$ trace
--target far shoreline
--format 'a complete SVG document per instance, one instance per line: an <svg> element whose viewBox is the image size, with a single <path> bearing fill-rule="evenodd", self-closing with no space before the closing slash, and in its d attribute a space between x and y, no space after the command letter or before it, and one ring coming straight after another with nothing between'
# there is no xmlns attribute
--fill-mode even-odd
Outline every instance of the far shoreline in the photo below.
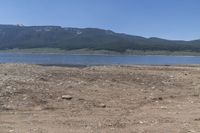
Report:
<svg viewBox="0 0 200 133"><path fill-rule="evenodd" d="M190 56L188 57L196 56L200 56L200 53L196 52L186 51L151 51L133 50L127 50L127 51L122 53L114 51L102 50L94 50L86 49L68 50L64 50L56 48L34 48L32 49L14 49L0 50L0 54L55 54L72 55L83 55L88 56L92 55L101 56Z"/></svg>

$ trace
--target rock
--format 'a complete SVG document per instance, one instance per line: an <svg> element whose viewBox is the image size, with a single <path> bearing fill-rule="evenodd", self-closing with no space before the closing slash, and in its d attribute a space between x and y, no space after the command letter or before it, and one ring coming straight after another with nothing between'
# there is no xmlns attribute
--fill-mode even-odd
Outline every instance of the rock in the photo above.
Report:
<svg viewBox="0 0 200 133"><path fill-rule="evenodd" d="M62 99L71 100L73 97L69 95L64 95L63 94Z"/></svg>
<svg viewBox="0 0 200 133"><path fill-rule="evenodd" d="M196 118L196 119L193 120L195 121L200 121L200 118Z"/></svg>
<svg viewBox="0 0 200 133"><path fill-rule="evenodd" d="M101 108L106 108L106 105L102 103L97 106Z"/></svg>
<svg viewBox="0 0 200 133"><path fill-rule="evenodd" d="M161 97L159 97L158 100L163 100L163 98Z"/></svg>
<svg viewBox="0 0 200 133"><path fill-rule="evenodd" d="M12 89L12 86L7 86L6 89Z"/></svg>
<svg viewBox="0 0 200 133"><path fill-rule="evenodd" d="M47 79L43 77L42 76L39 80L43 81L47 81Z"/></svg>
<svg viewBox="0 0 200 133"><path fill-rule="evenodd" d="M167 109L167 107L163 106L161 106L160 109Z"/></svg>
<svg viewBox="0 0 200 133"><path fill-rule="evenodd" d="M14 130L9 130L9 132L14 132Z"/></svg>
<svg viewBox="0 0 200 133"><path fill-rule="evenodd" d="M139 124L144 124L144 122L143 121L139 121Z"/></svg>
<svg viewBox="0 0 200 133"><path fill-rule="evenodd" d="M152 86L154 87L150 87L153 89L155 89L155 86Z"/></svg>
<svg viewBox="0 0 200 133"><path fill-rule="evenodd" d="M152 98L153 101L162 101L163 99L163 97L159 97L155 98Z"/></svg>
<svg viewBox="0 0 200 133"><path fill-rule="evenodd" d="M188 130L189 133L196 133L196 131L192 130Z"/></svg>

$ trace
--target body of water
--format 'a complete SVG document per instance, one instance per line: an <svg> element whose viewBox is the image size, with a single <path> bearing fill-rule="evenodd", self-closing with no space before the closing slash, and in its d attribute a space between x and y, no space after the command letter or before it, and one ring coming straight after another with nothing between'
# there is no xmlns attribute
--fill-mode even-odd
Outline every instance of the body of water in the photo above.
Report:
<svg viewBox="0 0 200 133"><path fill-rule="evenodd" d="M0 63L19 63L40 64L47 64L68 65L130 65L134 64L155 65L167 65L186 64L200 64L200 56L132 56L118 55L114 56L100 55L75 55L55 54L19 54L5 53L1 53L0 56Z"/></svg>

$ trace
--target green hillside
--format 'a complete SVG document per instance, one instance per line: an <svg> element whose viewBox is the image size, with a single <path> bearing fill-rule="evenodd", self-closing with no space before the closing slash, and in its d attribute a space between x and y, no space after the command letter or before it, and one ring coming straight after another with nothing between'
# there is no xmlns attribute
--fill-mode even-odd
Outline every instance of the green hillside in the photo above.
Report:
<svg viewBox="0 0 200 133"><path fill-rule="evenodd" d="M83 28L85 29L77 28L65 28L57 26L29 26L7 25L0 25L0 50L14 49L15 48L21 49L40 48L59 48L65 50L87 49L94 50L107 50L119 52L124 52L127 50L131 50L154 51L183 51L196 52L200 52L200 40L186 41L176 41L168 40L157 38L147 38L136 36L124 34L116 33L112 31L108 30L99 29L91 28Z"/></svg>

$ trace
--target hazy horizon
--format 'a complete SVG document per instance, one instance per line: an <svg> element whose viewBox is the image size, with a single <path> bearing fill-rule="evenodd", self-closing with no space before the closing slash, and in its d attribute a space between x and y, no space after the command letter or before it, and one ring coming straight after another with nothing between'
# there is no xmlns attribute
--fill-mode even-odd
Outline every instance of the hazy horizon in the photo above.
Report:
<svg viewBox="0 0 200 133"><path fill-rule="evenodd" d="M170 0L166 1L154 0L149 1L145 0L127 0L125 1L121 0L115 1L117 0L84 0L86 1L78 0L28 0L18 0L12 1L4 0L0 0L0 24L22 24L28 26L35 26L52 25L65 27L88 28L97 28L111 30L118 33L124 33L132 35L141 36L148 38L151 37L155 37L172 40L193 40L200 39L200 31L199 26L200 20L199 15L200 9L198 5L200 5L200 1L196 0L184 0L180 1L176 0Z"/></svg>

